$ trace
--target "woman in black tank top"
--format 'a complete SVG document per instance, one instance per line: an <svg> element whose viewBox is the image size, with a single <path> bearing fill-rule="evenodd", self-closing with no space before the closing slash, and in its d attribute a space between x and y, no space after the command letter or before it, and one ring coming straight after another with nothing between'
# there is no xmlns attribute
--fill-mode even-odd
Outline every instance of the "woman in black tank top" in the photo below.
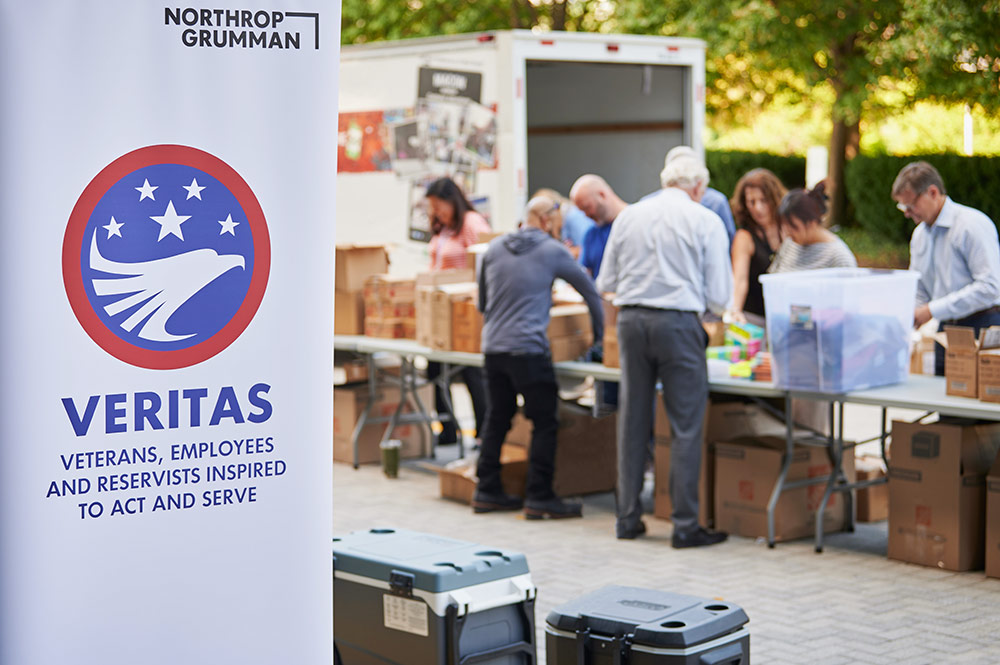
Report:
<svg viewBox="0 0 1000 665"><path fill-rule="evenodd" d="M765 314L762 287L758 279L761 274L765 274L782 240L777 213L778 206L786 191L784 186L773 172L760 168L748 172L738 181L731 203L734 217L738 227L731 250L734 279L734 298L732 316L739 321L747 320L744 312L763 318Z"/></svg>

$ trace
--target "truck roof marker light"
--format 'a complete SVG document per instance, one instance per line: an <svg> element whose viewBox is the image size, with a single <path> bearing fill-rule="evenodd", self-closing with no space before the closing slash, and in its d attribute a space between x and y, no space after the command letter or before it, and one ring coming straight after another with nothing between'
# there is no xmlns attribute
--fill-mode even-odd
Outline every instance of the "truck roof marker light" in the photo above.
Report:
<svg viewBox="0 0 1000 665"><path fill-rule="evenodd" d="M552 46L555 44L554 40L541 40L540 43L543 46Z"/></svg>
<svg viewBox="0 0 1000 665"><path fill-rule="evenodd" d="M669 52L677 52L681 49L680 48L676 46L668 46L666 47Z"/></svg>
<svg viewBox="0 0 1000 665"><path fill-rule="evenodd" d="M477 41L481 43L494 41L495 37L493 34L485 33L477 36Z"/></svg>
<svg viewBox="0 0 1000 665"><path fill-rule="evenodd" d="M619 51L619 45L615 44L607 44L607 51L610 52L615 53Z"/></svg>

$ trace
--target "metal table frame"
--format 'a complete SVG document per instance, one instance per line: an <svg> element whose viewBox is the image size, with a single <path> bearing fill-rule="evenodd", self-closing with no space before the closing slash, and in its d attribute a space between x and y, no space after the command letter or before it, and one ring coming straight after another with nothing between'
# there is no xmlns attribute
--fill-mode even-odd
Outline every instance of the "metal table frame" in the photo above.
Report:
<svg viewBox="0 0 1000 665"><path fill-rule="evenodd" d="M849 482L841 468L845 447L843 435L844 405L848 403L881 407L880 450L885 462L888 436L887 408L900 408L960 417L1000 421L1000 403L986 403L970 398L946 396L944 377L913 375L901 384L837 394L778 389L773 383L754 382L738 379L717 379L709 381L709 392L749 397L786 421L786 448L780 472L767 504L768 546L775 546L775 509L782 492L810 485L826 484L816 516L815 550L822 553L824 536L823 521L827 502L834 492L845 493L849 531L854 528L853 490L886 483L888 478ZM334 339L334 349L353 351L367 355L369 359L369 404L355 428L353 437L355 469L357 466L357 441L363 426L369 423L390 422L382 440L388 439L395 427L406 422L423 422L431 432L431 457L437 440L430 427L431 417L423 407L415 391L420 386L413 361L418 356L442 363L442 373L436 381L445 389L449 378L462 366L483 366L483 354L433 350L410 340L396 340L337 335ZM400 380L401 394L400 403L391 417L371 418L370 409L377 395L376 375L373 354L379 352L398 354L403 362ZM824 437L800 436L801 429L790 418L792 398L830 402L830 434ZM826 447L832 468L830 476L788 481L787 477L796 443ZM572 361L554 363L556 374L579 378L592 377L597 381L620 382L621 370L594 363ZM783 399L785 408L783 415L764 401L769 398ZM402 414L406 404L411 397L417 406L413 414Z"/></svg>

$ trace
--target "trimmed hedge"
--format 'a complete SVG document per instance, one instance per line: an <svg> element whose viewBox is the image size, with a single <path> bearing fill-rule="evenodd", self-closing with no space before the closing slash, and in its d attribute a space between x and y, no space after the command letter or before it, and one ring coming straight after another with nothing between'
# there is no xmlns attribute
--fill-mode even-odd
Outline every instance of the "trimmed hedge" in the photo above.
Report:
<svg viewBox="0 0 1000 665"><path fill-rule="evenodd" d="M1000 220L1000 194L996 191L1000 182L1000 157L968 157L955 154L932 154L901 157L891 156L858 156L847 164L845 178L848 197L853 205L857 225L892 242L908 242L915 225L899 211L891 197L892 184L900 170L909 162L923 160L929 162L940 172L948 194L956 202L981 210L996 223Z"/></svg>
<svg viewBox="0 0 1000 665"><path fill-rule="evenodd" d="M766 168L775 173L788 189L805 186L805 169L806 161L804 157L740 151L706 151L706 165L710 173L710 185L731 198L738 180L746 173L755 168Z"/></svg>

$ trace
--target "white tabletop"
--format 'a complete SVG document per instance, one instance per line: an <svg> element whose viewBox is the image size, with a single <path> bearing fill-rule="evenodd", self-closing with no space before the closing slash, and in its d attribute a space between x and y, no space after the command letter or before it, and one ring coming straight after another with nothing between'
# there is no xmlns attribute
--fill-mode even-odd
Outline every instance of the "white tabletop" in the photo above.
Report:
<svg viewBox="0 0 1000 665"><path fill-rule="evenodd" d="M1000 403L990 403L971 398L949 396L945 394L945 381L943 377L911 375L903 383L840 394L829 394L795 391L790 391L792 396L849 403L937 412L943 415L1000 421ZM412 340L374 338L362 336L335 335L334 348L365 353L385 352L411 356L423 356L432 361L482 367L483 354L434 350L419 344ZM709 390L722 393L760 397L783 397L789 392L769 382L759 382L742 379L714 379L709 381ZM599 381L620 381L621 370L594 363L571 361L554 363L555 370L561 375L581 377L592 376Z"/></svg>

